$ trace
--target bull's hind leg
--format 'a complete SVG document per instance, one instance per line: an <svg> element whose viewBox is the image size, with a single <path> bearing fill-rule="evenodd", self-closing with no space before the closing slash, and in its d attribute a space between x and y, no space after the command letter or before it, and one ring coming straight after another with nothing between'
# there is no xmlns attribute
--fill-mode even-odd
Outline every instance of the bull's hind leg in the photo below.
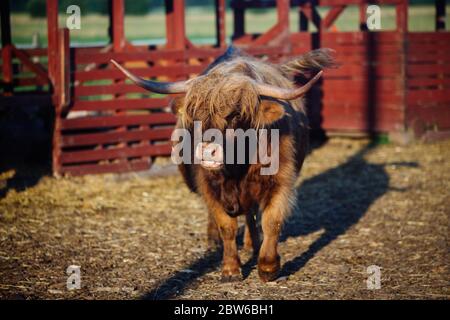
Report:
<svg viewBox="0 0 450 320"><path fill-rule="evenodd" d="M215 250L220 247L221 241L219 232L213 213L211 213L211 210L208 210L208 217L207 234L207 238L208 248L211 250Z"/></svg>
<svg viewBox="0 0 450 320"><path fill-rule="evenodd" d="M278 276L280 269L280 259L277 250L278 241L284 218L289 211L289 198L290 192L287 190L280 190L271 200L264 210L262 216L263 240L258 259L258 271L260 279L265 282L275 280Z"/></svg>
<svg viewBox="0 0 450 320"><path fill-rule="evenodd" d="M259 237L259 233L257 228L256 217L257 210L255 209L247 214L246 215L246 221L244 233L244 250L248 251L253 250L253 254L255 255L258 253L260 242Z"/></svg>

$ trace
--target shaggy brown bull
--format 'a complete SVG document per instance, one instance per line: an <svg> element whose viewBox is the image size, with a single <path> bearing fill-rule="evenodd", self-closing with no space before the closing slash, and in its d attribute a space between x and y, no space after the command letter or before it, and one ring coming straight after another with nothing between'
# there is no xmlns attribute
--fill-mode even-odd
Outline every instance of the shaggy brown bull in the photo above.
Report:
<svg viewBox="0 0 450 320"><path fill-rule="evenodd" d="M236 243L237 229L237 216L244 214L246 218L246 226L244 234L244 248L253 249L254 255L259 248L258 264L259 277L264 281L270 281L276 278L280 269L280 258L277 252L277 244L282 225L290 211L294 200L294 185L305 157L308 142L307 121L301 98L321 76L322 68L331 66L333 62L327 49L316 50L279 66L255 59L230 46L224 55L220 57L201 75L191 80L171 83L166 83L144 80L132 74L113 61L115 65L137 84L153 92L162 93L185 93L185 96L175 98L172 103L172 109L178 117L176 128L183 128L192 133L195 121L201 121L202 130L214 128L224 133L225 139L224 146L237 137L225 134L227 129L279 130L279 144L275 148L266 141L263 145L269 155L273 156L276 151L278 158L278 169L274 174L262 175L261 169L268 166L260 161L249 161L252 156L247 143L245 149L235 150L236 154L245 153L245 161L240 163L224 161L228 148L217 148L217 144L203 142L191 147L201 160L199 164L181 163L179 167L185 181L191 190L201 195L205 201L209 211L208 240L211 245L223 239L223 258L222 275L224 280L233 280L241 278L240 263ZM263 240L260 248L255 218L259 209L262 213L261 218ZM313 78L303 86L296 88L291 80L297 76L309 77L314 74ZM203 152L209 148L209 159L202 159Z"/></svg>

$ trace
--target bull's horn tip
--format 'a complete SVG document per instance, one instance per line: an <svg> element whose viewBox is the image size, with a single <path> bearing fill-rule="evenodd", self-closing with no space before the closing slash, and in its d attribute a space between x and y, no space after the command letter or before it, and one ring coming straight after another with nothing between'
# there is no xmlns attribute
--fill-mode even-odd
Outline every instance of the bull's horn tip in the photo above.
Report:
<svg viewBox="0 0 450 320"><path fill-rule="evenodd" d="M323 74L323 70L321 70L313 77L312 81L314 81L314 82L318 80Z"/></svg>
<svg viewBox="0 0 450 320"><path fill-rule="evenodd" d="M118 62L113 59L110 59L110 62L116 66L120 65L118 63Z"/></svg>

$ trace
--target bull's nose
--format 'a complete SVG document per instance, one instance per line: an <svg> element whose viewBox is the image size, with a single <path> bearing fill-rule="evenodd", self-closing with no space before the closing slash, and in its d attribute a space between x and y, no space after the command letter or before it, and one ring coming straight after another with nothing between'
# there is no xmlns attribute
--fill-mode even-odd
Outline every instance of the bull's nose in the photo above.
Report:
<svg viewBox="0 0 450 320"><path fill-rule="evenodd" d="M220 168L223 164L223 148L220 144L214 143L208 143L202 142L204 143L200 143L196 146L195 155L196 158L201 161L200 163L204 168L209 169L215 169Z"/></svg>

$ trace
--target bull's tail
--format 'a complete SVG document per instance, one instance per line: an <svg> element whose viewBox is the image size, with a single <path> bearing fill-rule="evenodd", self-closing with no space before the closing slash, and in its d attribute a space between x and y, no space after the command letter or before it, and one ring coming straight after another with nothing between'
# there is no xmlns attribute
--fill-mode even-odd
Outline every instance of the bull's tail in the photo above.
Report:
<svg viewBox="0 0 450 320"><path fill-rule="evenodd" d="M314 50L295 58L281 65L281 70L286 76L294 78L298 76L308 78L325 68L333 68L338 66L338 65L332 55L334 50L326 48Z"/></svg>

